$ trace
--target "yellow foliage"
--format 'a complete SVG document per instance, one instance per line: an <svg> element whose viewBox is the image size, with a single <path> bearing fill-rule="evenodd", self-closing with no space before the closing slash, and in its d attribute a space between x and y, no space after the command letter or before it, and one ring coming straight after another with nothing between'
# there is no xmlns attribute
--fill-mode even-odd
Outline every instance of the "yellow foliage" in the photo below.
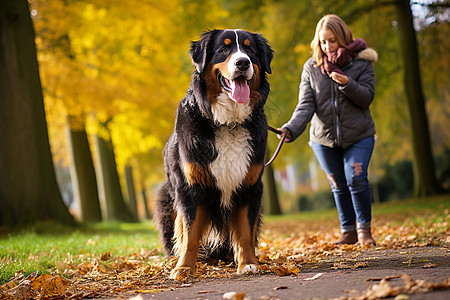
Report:
<svg viewBox="0 0 450 300"><path fill-rule="evenodd" d="M75 116L93 116L102 122L111 120L109 127L116 150L119 169L134 155L149 152L152 148L160 151L172 128L175 108L188 86L189 73L183 71L189 61L187 53L189 41L179 37L180 25L173 21L172 16L179 13L179 1L162 2L158 1L92 1L88 2L78 1L33 0L30 5L34 11L33 19L37 34L36 41L50 133L54 152L63 158L65 150L63 130L66 125L66 113ZM96 126L87 126L88 133L96 132Z"/></svg>

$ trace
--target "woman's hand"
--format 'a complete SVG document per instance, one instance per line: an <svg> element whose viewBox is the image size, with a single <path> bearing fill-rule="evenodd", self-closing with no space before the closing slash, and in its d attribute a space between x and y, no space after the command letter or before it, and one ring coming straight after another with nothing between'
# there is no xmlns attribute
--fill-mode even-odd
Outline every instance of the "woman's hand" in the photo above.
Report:
<svg viewBox="0 0 450 300"><path fill-rule="evenodd" d="M332 72L329 76L331 79L341 85L345 85L347 84L349 80L347 76L346 75L335 72Z"/></svg>
<svg viewBox="0 0 450 300"><path fill-rule="evenodd" d="M284 135L285 137L285 142L287 142L291 141L291 137L292 137L290 130L286 128L277 128L277 130L284 132L281 134L277 134L277 137L281 140Z"/></svg>

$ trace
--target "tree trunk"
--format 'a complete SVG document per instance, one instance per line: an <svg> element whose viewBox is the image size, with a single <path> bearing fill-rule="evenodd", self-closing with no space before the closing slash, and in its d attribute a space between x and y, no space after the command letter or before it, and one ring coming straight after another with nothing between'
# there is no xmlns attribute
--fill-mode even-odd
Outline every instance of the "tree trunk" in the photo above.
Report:
<svg viewBox="0 0 450 300"><path fill-rule="evenodd" d="M133 176L132 172L132 168L130 165L126 165L124 169L125 176L127 189L128 198L128 202L131 212L132 213L135 220L138 220L137 204L135 190Z"/></svg>
<svg viewBox="0 0 450 300"><path fill-rule="evenodd" d="M71 177L73 185L74 195L75 200L78 206L80 220L84 222L99 222L102 220L96 177L90 148L85 128L84 117L67 116L68 126L68 134L69 149L71 160Z"/></svg>
<svg viewBox="0 0 450 300"><path fill-rule="evenodd" d="M2 0L0 4L0 144L2 148L0 156L0 225L14 226L20 224L29 224L39 220L53 220L67 224L76 224L64 204L57 183L50 148L41 87L34 40L35 35L31 20L27 0Z"/></svg>
<svg viewBox="0 0 450 300"><path fill-rule="evenodd" d="M273 169L272 165L265 167L262 179L264 184L263 201L263 208L264 214L271 215L280 215L281 211L278 199L276 184L275 182ZM266 157L270 157L268 151Z"/></svg>
<svg viewBox="0 0 450 300"><path fill-rule="evenodd" d="M97 167L96 171L99 190L99 196L105 208L104 214L108 220L131 222L135 221L124 201L122 193L118 174L116 164L114 151L108 128L105 124L101 124L101 133L95 135L95 141L97 156Z"/></svg>
<svg viewBox="0 0 450 300"><path fill-rule="evenodd" d="M406 93L412 131L411 135L413 148L414 196L424 196L436 194L440 191L439 185L436 177L430 142L428 122L422 89L419 66L419 60L416 37L416 33L413 26L413 19L409 0L398 0L396 4L400 41L400 45L404 69L404 84Z"/></svg>
<svg viewBox="0 0 450 300"><path fill-rule="evenodd" d="M141 193L144 205L146 219L150 220L151 219L150 208L149 210L147 199L145 186L146 185L142 184L142 189Z"/></svg>

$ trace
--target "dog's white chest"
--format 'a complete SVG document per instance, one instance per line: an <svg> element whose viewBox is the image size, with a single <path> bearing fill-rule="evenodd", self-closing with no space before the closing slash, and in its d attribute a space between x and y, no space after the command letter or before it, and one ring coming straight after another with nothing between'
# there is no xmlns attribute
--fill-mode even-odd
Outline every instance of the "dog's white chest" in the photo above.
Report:
<svg viewBox="0 0 450 300"><path fill-rule="evenodd" d="M210 168L211 171L216 180L216 184L222 193L221 201L221 205L224 209L230 207L231 203L231 197L234 191L239 188L247 174L248 169L252 152L250 144L251 137L248 131L240 126L230 130L227 126L222 126L216 133L215 143L218 155L215 161L211 163Z"/></svg>

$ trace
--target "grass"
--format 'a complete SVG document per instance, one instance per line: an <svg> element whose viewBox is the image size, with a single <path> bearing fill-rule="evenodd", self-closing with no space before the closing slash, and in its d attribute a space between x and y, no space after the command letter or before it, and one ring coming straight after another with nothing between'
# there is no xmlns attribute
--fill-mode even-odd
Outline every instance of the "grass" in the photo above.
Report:
<svg viewBox="0 0 450 300"><path fill-rule="evenodd" d="M110 253L112 257L129 257L133 253L139 253L142 248L151 249L160 248L157 233L153 224L149 221L138 223L104 223L76 229L46 223L37 225L32 228L9 234L0 238L0 284L7 282L17 271L22 270L25 276L37 270L41 273L50 273L61 262L77 265L83 262L99 258L105 253ZM384 218L413 226L417 224L425 225L434 223L442 224L444 232L448 229L448 219L450 204L450 195L423 199L414 199L375 204L373 210L374 219L380 219ZM322 221L337 222L337 214L335 209L330 210L306 212L302 213L277 216L265 216L264 221L267 225L273 222L293 220L302 220L306 223L316 224Z"/></svg>
<svg viewBox="0 0 450 300"><path fill-rule="evenodd" d="M379 203L375 203L372 208L372 213L374 217L378 216L387 215L413 216L419 213L428 212L433 212L445 214L445 209L450 209L450 195L443 195L445 196L440 196L424 198L408 199ZM328 209L324 210L309 211L295 214L286 214L275 216L265 216L264 219L265 223L274 221L293 220L316 221L322 221L335 220L337 217L337 213L336 209Z"/></svg>
<svg viewBox="0 0 450 300"><path fill-rule="evenodd" d="M48 274L60 261L76 265L84 261L99 257L105 253L110 252L111 256L128 257L133 253L138 253L143 248L151 249L158 248L158 235L152 223L147 222L133 224L121 223L103 223L80 229L74 229L51 224L40 224L18 233L14 233L0 239L0 284L6 283L17 271L21 270L27 275L37 270Z"/></svg>

